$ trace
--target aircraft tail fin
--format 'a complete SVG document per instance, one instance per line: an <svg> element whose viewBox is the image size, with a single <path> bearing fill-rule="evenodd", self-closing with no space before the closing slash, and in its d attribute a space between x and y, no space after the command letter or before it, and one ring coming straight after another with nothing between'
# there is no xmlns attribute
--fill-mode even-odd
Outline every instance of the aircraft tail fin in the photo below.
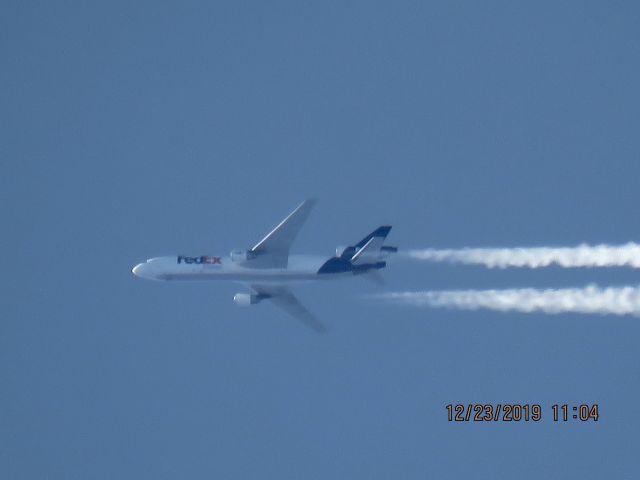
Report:
<svg viewBox="0 0 640 480"><path fill-rule="evenodd" d="M389 253L393 252L397 252L397 247L385 246L383 244L392 227L390 226L380 226L356 244L350 254L350 260L353 265L362 265L372 263L377 263Z"/></svg>
<svg viewBox="0 0 640 480"><path fill-rule="evenodd" d="M369 234L360 241L354 246L357 249L361 249L369 242L373 239L379 239L382 244L389 233L392 227L390 226L381 226Z"/></svg>
<svg viewBox="0 0 640 480"><path fill-rule="evenodd" d="M380 226L360 241L355 245L344 247L341 246L336 248L336 256L329 259L320 267L318 273L338 273L351 272L355 274L366 273L374 269L383 269L386 265L384 258L390 253L397 252L398 248L384 245L383 244L392 227L390 226Z"/></svg>

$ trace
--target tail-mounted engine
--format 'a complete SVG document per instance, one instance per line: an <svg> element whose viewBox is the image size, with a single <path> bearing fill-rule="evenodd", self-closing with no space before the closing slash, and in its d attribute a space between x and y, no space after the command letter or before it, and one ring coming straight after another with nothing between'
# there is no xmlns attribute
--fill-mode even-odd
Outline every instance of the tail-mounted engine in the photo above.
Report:
<svg viewBox="0 0 640 480"><path fill-rule="evenodd" d="M349 260L361 249L355 246L340 246L336 248L336 257L345 259ZM384 245L379 248L378 254L378 258L384 258L391 253L396 253L398 250L398 248L393 246L384 246Z"/></svg>

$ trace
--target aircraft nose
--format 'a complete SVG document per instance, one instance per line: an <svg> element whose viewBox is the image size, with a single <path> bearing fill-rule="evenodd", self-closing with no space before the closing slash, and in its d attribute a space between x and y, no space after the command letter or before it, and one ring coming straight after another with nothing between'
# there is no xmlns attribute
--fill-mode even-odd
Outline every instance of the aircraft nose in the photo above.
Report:
<svg viewBox="0 0 640 480"><path fill-rule="evenodd" d="M141 276L142 272L142 269L144 264L140 263L142 264L138 264L132 268L132 273L137 276Z"/></svg>

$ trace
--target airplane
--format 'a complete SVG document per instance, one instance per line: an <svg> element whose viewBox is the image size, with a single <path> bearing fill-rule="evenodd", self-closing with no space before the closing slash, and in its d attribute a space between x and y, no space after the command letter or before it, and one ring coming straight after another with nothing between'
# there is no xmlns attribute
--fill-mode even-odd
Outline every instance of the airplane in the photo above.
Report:
<svg viewBox="0 0 640 480"><path fill-rule="evenodd" d="M171 281L176 280L229 280L245 283L252 293L236 293L233 298L235 304L241 306L255 305L263 300L268 300L291 316L317 332L325 332L326 328L296 297L289 287L290 283L330 279L364 274L376 283L380 283L379 271L386 267L385 257L398 251L397 247L383 245L392 226L380 226L353 246L338 247L334 256L330 258L304 255L289 255L290 247L315 204L314 198L303 202L249 250L233 250L228 257L204 255L196 256L176 255L151 258L133 267L132 272L135 276L147 279Z"/></svg>

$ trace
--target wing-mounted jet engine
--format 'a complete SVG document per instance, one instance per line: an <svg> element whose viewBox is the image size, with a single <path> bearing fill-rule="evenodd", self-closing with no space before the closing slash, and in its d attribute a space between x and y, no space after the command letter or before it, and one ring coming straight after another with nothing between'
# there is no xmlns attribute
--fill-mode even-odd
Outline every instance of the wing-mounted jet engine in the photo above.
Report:
<svg viewBox="0 0 640 480"><path fill-rule="evenodd" d="M269 297L268 295L256 294L240 293L236 293L233 298L234 303L239 306L248 306L253 305L258 303L262 300Z"/></svg>
<svg viewBox="0 0 640 480"><path fill-rule="evenodd" d="M230 253L230 257L233 263L239 264L243 264L252 259L256 257L255 253L249 250L234 250Z"/></svg>

